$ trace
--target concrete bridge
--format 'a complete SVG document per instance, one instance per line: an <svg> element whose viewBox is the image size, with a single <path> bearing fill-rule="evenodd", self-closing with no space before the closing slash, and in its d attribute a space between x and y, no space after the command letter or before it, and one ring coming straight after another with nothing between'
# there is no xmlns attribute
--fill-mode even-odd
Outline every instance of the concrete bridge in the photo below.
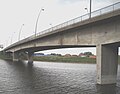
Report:
<svg viewBox="0 0 120 94"><path fill-rule="evenodd" d="M41 32L36 35L37 36L33 35L27 38L17 42L11 45L4 49L4 51L8 53L11 52L13 57L13 61L18 61L20 56L19 57L19 53L23 52L27 52L28 54L28 62L33 62L33 53L39 51L51 49L67 48L80 47L96 47L97 59L97 83L100 84L111 84L116 83L117 72L118 62L118 48L120 45L120 2L93 12L91 14L91 18L89 18L89 14L84 15L61 24Z"/></svg>

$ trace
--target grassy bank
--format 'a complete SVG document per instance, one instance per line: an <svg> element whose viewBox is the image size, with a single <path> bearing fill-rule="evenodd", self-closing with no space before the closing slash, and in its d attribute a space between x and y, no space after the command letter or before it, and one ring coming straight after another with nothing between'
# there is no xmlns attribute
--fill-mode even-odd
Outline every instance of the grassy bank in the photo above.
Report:
<svg viewBox="0 0 120 94"><path fill-rule="evenodd" d="M42 56L38 57L34 57L34 60L39 61L43 61L56 62L64 62L77 63L96 63L96 59L94 59L86 57L71 57L57 56Z"/></svg>
<svg viewBox="0 0 120 94"><path fill-rule="evenodd" d="M12 59L13 58L9 56L2 51L0 51L0 59L9 60L10 60Z"/></svg>
<svg viewBox="0 0 120 94"><path fill-rule="evenodd" d="M96 63L96 59L87 57L72 57L58 56L41 56L39 57L34 57L34 60L38 61L42 61L53 62L64 62L77 63ZM120 65L120 56L118 56L118 62Z"/></svg>
<svg viewBox="0 0 120 94"><path fill-rule="evenodd" d="M34 57L34 60L37 61L41 61L54 62L66 62L70 63L68 62L73 63L96 63L96 59L87 57L83 57L71 56L72 57L68 56L70 57L60 56L40 56L38 57ZM10 59L10 61L12 57L6 56L8 55L3 54L3 52L0 52L0 59L8 59L6 60ZM118 56L118 62L120 65L120 56ZM24 59L25 60L27 60L26 56Z"/></svg>

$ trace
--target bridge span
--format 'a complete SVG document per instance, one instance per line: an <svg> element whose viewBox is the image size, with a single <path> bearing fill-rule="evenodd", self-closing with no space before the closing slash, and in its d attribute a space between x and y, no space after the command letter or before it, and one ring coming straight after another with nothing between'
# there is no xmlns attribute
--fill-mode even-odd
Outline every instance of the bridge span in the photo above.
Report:
<svg viewBox="0 0 120 94"><path fill-rule="evenodd" d="M4 49L5 52L8 53L12 53L13 59L13 61L18 61L20 58L19 54L22 52L27 52L28 54L28 62L33 62L33 53L39 51L51 49L67 48L80 47L96 47L97 61L97 83L100 84L111 84L116 83L117 74L118 60L118 47L120 47L120 2L117 3L112 5L93 12L91 14L91 18L89 18L89 14L84 15L61 24L41 32L36 35L37 36L33 35L25 39L19 41L11 45Z"/></svg>

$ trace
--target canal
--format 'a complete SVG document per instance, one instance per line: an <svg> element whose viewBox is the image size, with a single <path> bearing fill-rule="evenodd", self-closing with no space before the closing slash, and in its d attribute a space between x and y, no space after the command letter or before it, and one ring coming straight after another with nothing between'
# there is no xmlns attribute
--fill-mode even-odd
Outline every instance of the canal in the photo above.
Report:
<svg viewBox="0 0 120 94"><path fill-rule="evenodd" d="M55 63L35 61L32 66L26 62L15 62L0 60L0 94L120 94L120 66L119 64L118 68L117 85L97 85L96 82L96 64L81 64L63 63Z"/></svg>

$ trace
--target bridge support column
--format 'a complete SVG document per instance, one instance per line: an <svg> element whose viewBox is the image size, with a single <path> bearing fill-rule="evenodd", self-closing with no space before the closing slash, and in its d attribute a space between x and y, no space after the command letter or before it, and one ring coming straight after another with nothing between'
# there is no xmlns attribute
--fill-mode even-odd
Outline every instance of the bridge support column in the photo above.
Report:
<svg viewBox="0 0 120 94"><path fill-rule="evenodd" d="M34 52L28 52L28 63L33 63L33 56Z"/></svg>
<svg viewBox="0 0 120 94"><path fill-rule="evenodd" d="M15 62L19 61L19 53L17 52L13 52L13 62Z"/></svg>
<svg viewBox="0 0 120 94"><path fill-rule="evenodd" d="M112 44L108 45L97 45L97 83L100 84L112 84L116 83L117 74L118 60L118 47Z"/></svg>

